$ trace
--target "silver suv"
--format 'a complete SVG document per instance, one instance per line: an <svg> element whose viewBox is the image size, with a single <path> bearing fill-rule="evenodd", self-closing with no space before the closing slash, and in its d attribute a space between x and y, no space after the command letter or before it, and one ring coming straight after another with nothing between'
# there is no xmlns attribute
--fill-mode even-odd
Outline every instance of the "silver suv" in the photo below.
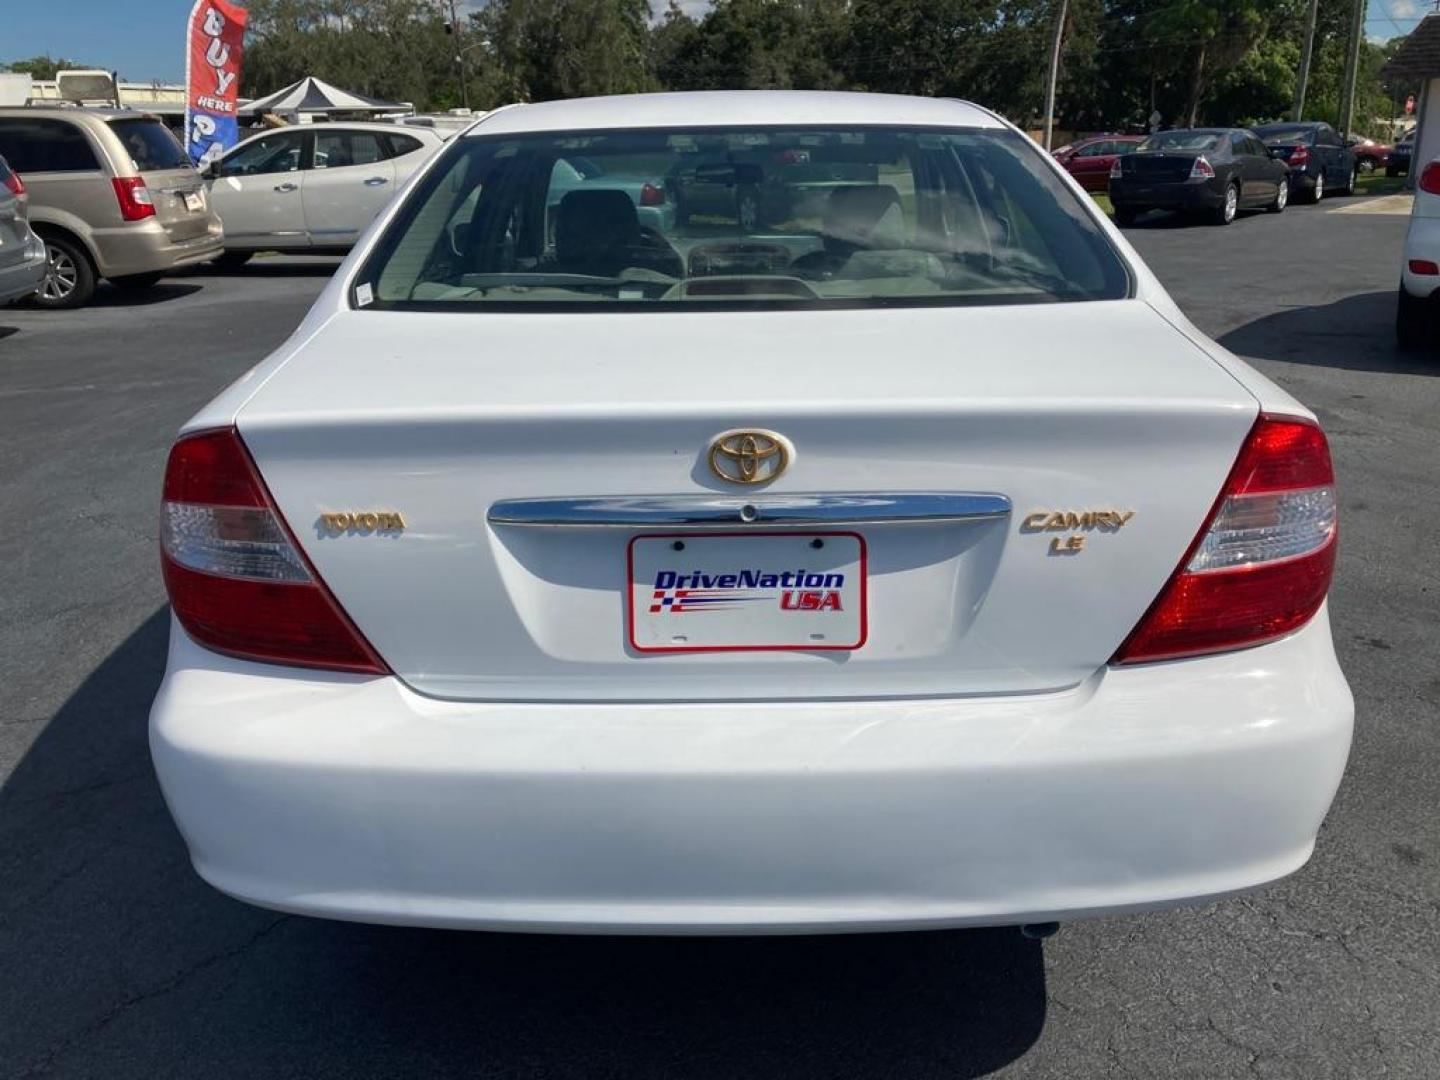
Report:
<svg viewBox="0 0 1440 1080"><path fill-rule="evenodd" d="M184 150L156 116L129 110L21 107L0 109L0 153L23 178L28 190L31 225L47 244L48 270L35 299L42 306L60 308L80 307L91 298L99 277L123 288L149 288L166 270L214 258L223 248L223 232L203 185Z"/></svg>

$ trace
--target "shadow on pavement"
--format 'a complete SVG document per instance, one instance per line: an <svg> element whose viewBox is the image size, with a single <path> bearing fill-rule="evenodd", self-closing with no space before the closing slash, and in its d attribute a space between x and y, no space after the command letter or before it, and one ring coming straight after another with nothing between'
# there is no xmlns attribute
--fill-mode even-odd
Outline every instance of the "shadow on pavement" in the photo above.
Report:
<svg viewBox="0 0 1440 1080"><path fill-rule="evenodd" d="M1328 305L1296 307L1265 316L1219 337L1219 342L1237 355L1350 370L1440 376L1440 348L1429 351L1402 350L1397 346L1394 331L1396 293L1392 291L1353 294Z"/></svg>
<svg viewBox="0 0 1440 1080"><path fill-rule="evenodd" d="M173 283L166 281L147 288L135 289L124 289L104 284L97 288L94 298L87 306L94 308L117 307L140 307L164 303L194 294L202 288L198 285Z"/></svg>
<svg viewBox="0 0 1440 1080"><path fill-rule="evenodd" d="M20 332L20 327L8 326L0 325L0 341Z"/></svg>
<svg viewBox="0 0 1440 1080"><path fill-rule="evenodd" d="M244 278L328 277L333 275L343 261L342 257L312 256L276 256L272 257L257 257L237 267L227 267L214 264L199 265L185 272L185 276L198 277L221 277Z"/></svg>
<svg viewBox="0 0 1440 1080"><path fill-rule="evenodd" d="M536 1076L697 1077L866 1075L976 1077L1019 1057L1036 1041L1046 1019L1042 947L1009 930L838 937L697 939L571 938L381 928L280 916L225 899L194 876L155 783L146 748L146 714L164 663L168 623L164 610L154 614L100 665L48 723L0 793L0 1058L13 1073L121 1077Z"/></svg>

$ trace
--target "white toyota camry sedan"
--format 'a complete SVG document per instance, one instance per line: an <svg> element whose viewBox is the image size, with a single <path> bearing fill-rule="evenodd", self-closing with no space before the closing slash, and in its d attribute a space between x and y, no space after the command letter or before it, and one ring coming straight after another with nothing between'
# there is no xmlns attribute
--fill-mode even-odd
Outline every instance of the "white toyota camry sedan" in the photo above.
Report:
<svg viewBox="0 0 1440 1080"><path fill-rule="evenodd" d="M1344 769L1353 703L1334 653L1326 607L1337 543L1336 498L1327 441L1309 410L1195 329L1082 190L1019 130L965 102L837 93L741 92L620 97L517 106L493 113L440 151L370 229L290 340L186 424L164 478L161 555L174 618L167 671L150 719L153 760L199 874L229 895L284 911L384 923L545 931L677 933L845 931L1047 922L1197 901L1271 882L1305 863ZM641 217L634 193L593 182L550 195L581 163L588 174L655 177L645 205L683 203L688 212Z"/></svg>

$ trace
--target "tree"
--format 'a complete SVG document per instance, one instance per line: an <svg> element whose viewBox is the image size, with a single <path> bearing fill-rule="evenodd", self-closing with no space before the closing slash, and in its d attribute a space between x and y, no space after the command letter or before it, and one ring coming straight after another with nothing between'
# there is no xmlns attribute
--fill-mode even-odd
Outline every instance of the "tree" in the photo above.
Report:
<svg viewBox="0 0 1440 1080"><path fill-rule="evenodd" d="M542 100L578 96L639 92L658 88L650 67L648 0L494 0L475 16L475 29L484 36L497 69L490 91L505 100Z"/></svg>
<svg viewBox="0 0 1440 1080"><path fill-rule="evenodd" d="M1269 3L1264 0L1162 0L1161 5L1144 20L1143 35L1154 45L1171 49L1188 63L1185 115L1187 127L1198 124L1202 104L1215 74L1235 65L1251 51L1269 30L1277 11L1284 11L1287 5Z"/></svg>
<svg viewBox="0 0 1440 1080"><path fill-rule="evenodd" d="M657 71L665 86L675 89L830 89L846 86L846 79L833 63L833 53L843 45L847 5L841 0L720 0L695 24L673 5L660 30L669 40Z"/></svg>
<svg viewBox="0 0 1440 1080"><path fill-rule="evenodd" d="M10 62L4 69L14 73L29 73L34 80L46 81L55 79L57 72L63 70L85 69L92 66L77 61L61 58L52 58L48 53L32 58Z"/></svg>

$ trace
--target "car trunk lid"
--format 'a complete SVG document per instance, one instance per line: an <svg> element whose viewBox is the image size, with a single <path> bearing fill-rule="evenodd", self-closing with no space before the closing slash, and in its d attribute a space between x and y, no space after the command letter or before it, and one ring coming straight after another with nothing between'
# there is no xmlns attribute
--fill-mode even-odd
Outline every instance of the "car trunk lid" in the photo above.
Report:
<svg viewBox="0 0 1440 1080"><path fill-rule="evenodd" d="M240 412L237 426L299 541L342 605L399 677L421 692L449 698L543 700L766 699L1014 693L1072 687L1104 665L1159 591L1204 521L1258 407L1229 375L1141 301L1034 306L884 310L555 314L342 312L262 385ZM776 432L795 453L784 473L757 490L719 480L707 461L714 439L732 428ZM725 590L721 576L789 572L804 589L747 579L756 616L663 610L682 574L681 587ZM702 531L611 521L617 510L708 503L730 517ZM774 526L775 518L859 498L880 509L834 526ZM920 496L981 497L991 513L928 519L911 514ZM541 499L590 516L587 523L513 522L515 501ZM844 615L829 624L795 594L840 592ZM685 651L715 641L789 648ZM760 520L741 524L744 504L758 508Z"/></svg>
<svg viewBox="0 0 1440 1080"><path fill-rule="evenodd" d="M1120 158L1122 175L1145 181L1185 180L1189 177L1199 154L1191 152L1176 153L1166 152L1137 152Z"/></svg>

